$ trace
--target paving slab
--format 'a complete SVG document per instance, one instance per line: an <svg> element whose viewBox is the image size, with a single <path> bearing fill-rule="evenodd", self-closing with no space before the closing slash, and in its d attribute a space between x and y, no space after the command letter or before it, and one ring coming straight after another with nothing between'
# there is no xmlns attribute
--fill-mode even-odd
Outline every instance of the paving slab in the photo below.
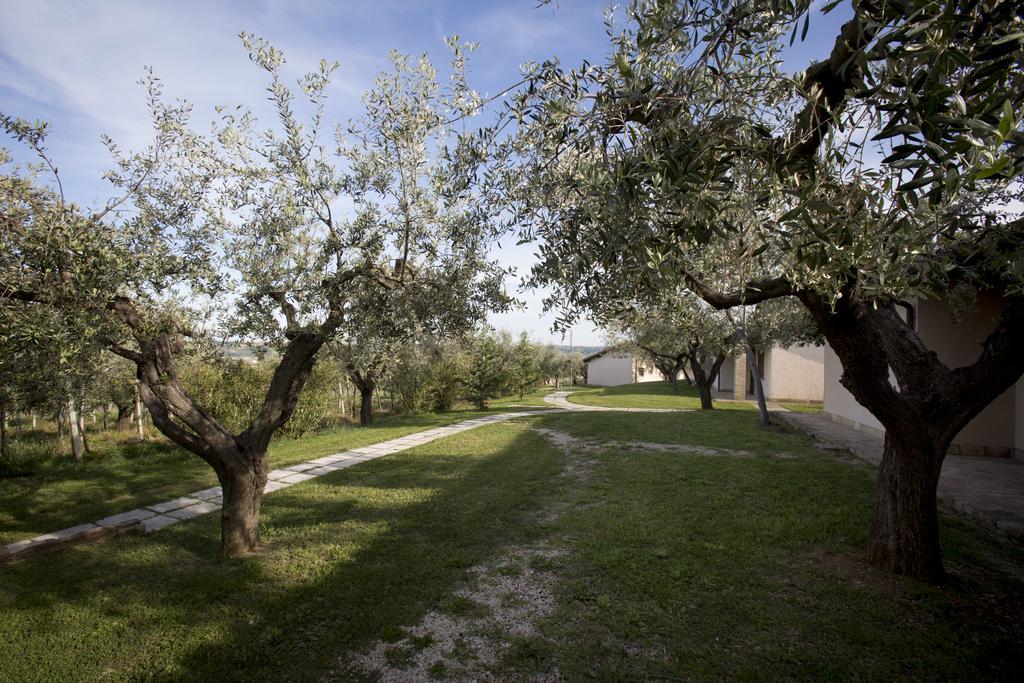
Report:
<svg viewBox="0 0 1024 683"><path fill-rule="evenodd" d="M209 502L203 502L191 506L168 512L167 515L180 520L184 520L189 519L218 510L222 506Z"/></svg>
<svg viewBox="0 0 1024 683"><path fill-rule="evenodd" d="M153 516L157 513L147 509L141 508L117 514L106 517L95 522L95 524L104 527L114 527L129 522L140 521Z"/></svg>
<svg viewBox="0 0 1024 683"><path fill-rule="evenodd" d="M292 484L298 483L312 479L316 476L311 474L306 473L294 473L289 476L280 479L280 481Z"/></svg>
<svg viewBox="0 0 1024 683"><path fill-rule="evenodd" d="M148 509L158 513L166 513L173 510L196 504L202 501L198 498L188 497L182 497L169 501L147 506Z"/></svg>
<svg viewBox="0 0 1024 683"><path fill-rule="evenodd" d="M331 464L337 461L344 456L338 455L330 455L332 456L327 456L316 459L308 462L313 464L321 466Z"/></svg>
<svg viewBox="0 0 1024 683"><path fill-rule="evenodd" d="M183 520L167 515L158 515L142 521L141 523L144 533L148 534L159 530Z"/></svg>
<svg viewBox="0 0 1024 683"><path fill-rule="evenodd" d="M279 480L271 480L267 482L264 490L264 494L268 493L288 487L293 484Z"/></svg>
<svg viewBox="0 0 1024 683"><path fill-rule="evenodd" d="M199 491L189 494L189 497L205 500L221 496L222 494L222 490L220 486L217 486Z"/></svg>
<svg viewBox="0 0 1024 683"><path fill-rule="evenodd" d="M67 528L39 536L29 540L35 542L46 540L57 540L64 541L79 537L85 536L91 533L104 528L92 522L83 524Z"/></svg>
<svg viewBox="0 0 1024 683"><path fill-rule="evenodd" d="M293 465L283 468L292 472L303 472L314 468L318 465L310 462Z"/></svg>

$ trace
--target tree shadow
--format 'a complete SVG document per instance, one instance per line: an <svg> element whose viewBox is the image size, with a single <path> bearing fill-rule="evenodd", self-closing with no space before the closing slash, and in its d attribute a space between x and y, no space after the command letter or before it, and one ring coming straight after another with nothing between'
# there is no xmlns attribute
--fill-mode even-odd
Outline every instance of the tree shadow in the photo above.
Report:
<svg viewBox="0 0 1024 683"><path fill-rule="evenodd" d="M412 624L451 595L468 570L503 547L533 537L543 529L532 517L556 492L564 457L543 438L507 423L478 430L344 470L268 496L264 508L264 549L256 556L233 563L217 558L218 515L210 515L163 530L151 537L70 549L7 567L0 598L9 632L30 633L28 640L12 639L8 660L17 659L25 671L45 671L85 676L123 666L116 676L216 680L277 680L318 678L336 664L339 655L377 640L398 638L401 625ZM62 620L66 646L60 655L44 648L48 638L39 630ZM80 648L83 628L98 647Z"/></svg>

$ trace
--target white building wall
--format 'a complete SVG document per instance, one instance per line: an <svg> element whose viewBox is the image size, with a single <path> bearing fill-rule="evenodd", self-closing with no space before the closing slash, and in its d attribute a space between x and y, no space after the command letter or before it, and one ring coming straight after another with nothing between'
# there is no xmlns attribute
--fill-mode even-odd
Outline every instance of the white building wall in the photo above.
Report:
<svg viewBox="0 0 1024 683"><path fill-rule="evenodd" d="M878 433L885 431L880 422L865 408L859 404L856 400L839 382L842 372L842 364L830 346L826 345L824 352L824 399L823 412L840 423Z"/></svg>
<svg viewBox="0 0 1024 683"><path fill-rule="evenodd" d="M605 354L587 362L587 381L589 385L604 386L615 386L633 383L633 359L631 355L617 354Z"/></svg>
<svg viewBox="0 0 1024 683"><path fill-rule="evenodd" d="M765 353L764 384L766 397L775 400L822 401L824 392L824 348L820 346L794 346L786 348L777 346Z"/></svg>
<svg viewBox="0 0 1024 683"><path fill-rule="evenodd" d="M735 384L735 358L730 355L723 363L720 369L717 382L717 390L724 392L729 392L733 391Z"/></svg>
<svg viewBox="0 0 1024 683"><path fill-rule="evenodd" d="M635 371L634 375L636 383L655 382L665 380L659 370L652 364L646 364L642 361L635 361ZM634 381L632 378L630 381Z"/></svg>

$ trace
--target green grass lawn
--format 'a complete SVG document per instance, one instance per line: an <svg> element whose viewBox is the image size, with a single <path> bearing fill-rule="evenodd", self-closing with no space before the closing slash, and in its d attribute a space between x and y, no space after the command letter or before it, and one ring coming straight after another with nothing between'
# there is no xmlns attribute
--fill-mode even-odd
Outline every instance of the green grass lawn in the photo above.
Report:
<svg viewBox="0 0 1024 683"><path fill-rule="evenodd" d="M815 413L820 414L823 409L823 405L819 403L789 402L781 402L778 404L792 412L807 413Z"/></svg>
<svg viewBox="0 0 1024 683"><path fill-rule="evenodd" d="M0 478L0 545L93 520L141 506L177 497L193 491L217 485L216 477L211 468L197 457L159 437L140 443L131 435L98 432L89 434L92 451L79 465L63 452L66 444L56 441L55 435L39 432L21 437L34 441L33 458L14 466L30 470L30 475ZM412 416L377 417L371 427L344 426L300 439L276 439L269 450L270 469L287 466L344 450L360 447L470 418L480 413L466 410L449 413ZM49 449L48 455L39 456L39 452Z"/></svg>
<svg viewBox="0 0 1024 683"><path fill-rule="evenodd" d="M0 680L342 680L374 676L350 663L355 655L383 648L385 664L398 672L443 643L426 672L441 679L464 670L509 680L556 674L564 679L873 679L1011 679L1021 672L1024 550L955 520L943 520L943 541L952 581L940 588L875 572L862 561L873 496L870 468L815 449L808 438L793 432L760 429L748 410L668 414L551 414L485 427L340 471L267 496L262 520L265 546L257 556L240 561L219 560L217 515L190 520L148 536L64 549L0 567ZM487 621L489 616L534 614L527 627L509 633ZM530 428L535 426L581 440L567 449ZM624 443L640 439L690 450L637 449ZM474 663L474 647L493 647L494 661ZM542 547L523 564L497 562ZM483 585L495 587L490 602L478 600Z"/></svg>
<svg viewBox="0 0 1024 683"><path fill-rule="evenodd" d="M544 397L554 392L556 388L552 385L550 386L544 386L527 393L521 398L517 394L490 401L488 406L492 409L501 409L509 407L530 407L553 408L550 404L544 402Z"/></svg>
<svg viewBox="0 0 1024 683"><path fill-rule="evenodd" d="M692 410L699 410L701 406L697 389L680 382L677 394L673 390L671 383L666 381L660 381L607 387L565 388L574 392L567 398L570 402L593 406L631 408L666 408ZM746 403L715 399L714 403L715 409L732 410L754 410L752 406Z"/></svg>

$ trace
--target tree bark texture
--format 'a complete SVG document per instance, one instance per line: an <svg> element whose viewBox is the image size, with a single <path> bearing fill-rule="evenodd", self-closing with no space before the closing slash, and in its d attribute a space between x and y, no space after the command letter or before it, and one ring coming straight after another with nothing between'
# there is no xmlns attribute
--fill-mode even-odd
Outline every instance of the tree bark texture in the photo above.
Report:
<svg viewBox="0 0 1024 683"><path fill-rule="evenodd" d="M762 426L769 426L771 422L766 403L761 375L761 369L757 361L757 356L744 333L744 347L748 362L748 367L753 381L755 397L759 413L759 421Z"/></svg>
<svg viewBox="0 0 1024 683"><path fill-rule="evenodd" d="M372 423L373 413L373 401L374 387L371 385L360 387L360 425L367 426Z"/></svg>
<svg viewBox="0 0 1024 683"><path fill-rule="evenodd" d="M83 454L83 444L80 430L80 425L77 412L73 399L68 398L66 402L66 407L68 418L70 439L72 448L72 454L76 461L81 461Z"/></svg>
<svg viewBox="0 0 1024 683"><path fill-rule="evenodd" d="M258 452L237 448L234 453L224 454L222 460L234 464L218 474L223 493L221 517L222 541L222 553L228 557L241 557L251 554L260 545L260 511L267 480L268 469L266 451Z"/></svg>
<svg viewBox="0 0 1024 683"><path fill-rule="evenodd" d="M719 353L713 362L710 371L705 371L702 360L698 352L699 347L695 345L690 350L689 355L692 384L696 386L700 397L702 410L713 410L712 388L726 357L725 353Z"/></svg>

